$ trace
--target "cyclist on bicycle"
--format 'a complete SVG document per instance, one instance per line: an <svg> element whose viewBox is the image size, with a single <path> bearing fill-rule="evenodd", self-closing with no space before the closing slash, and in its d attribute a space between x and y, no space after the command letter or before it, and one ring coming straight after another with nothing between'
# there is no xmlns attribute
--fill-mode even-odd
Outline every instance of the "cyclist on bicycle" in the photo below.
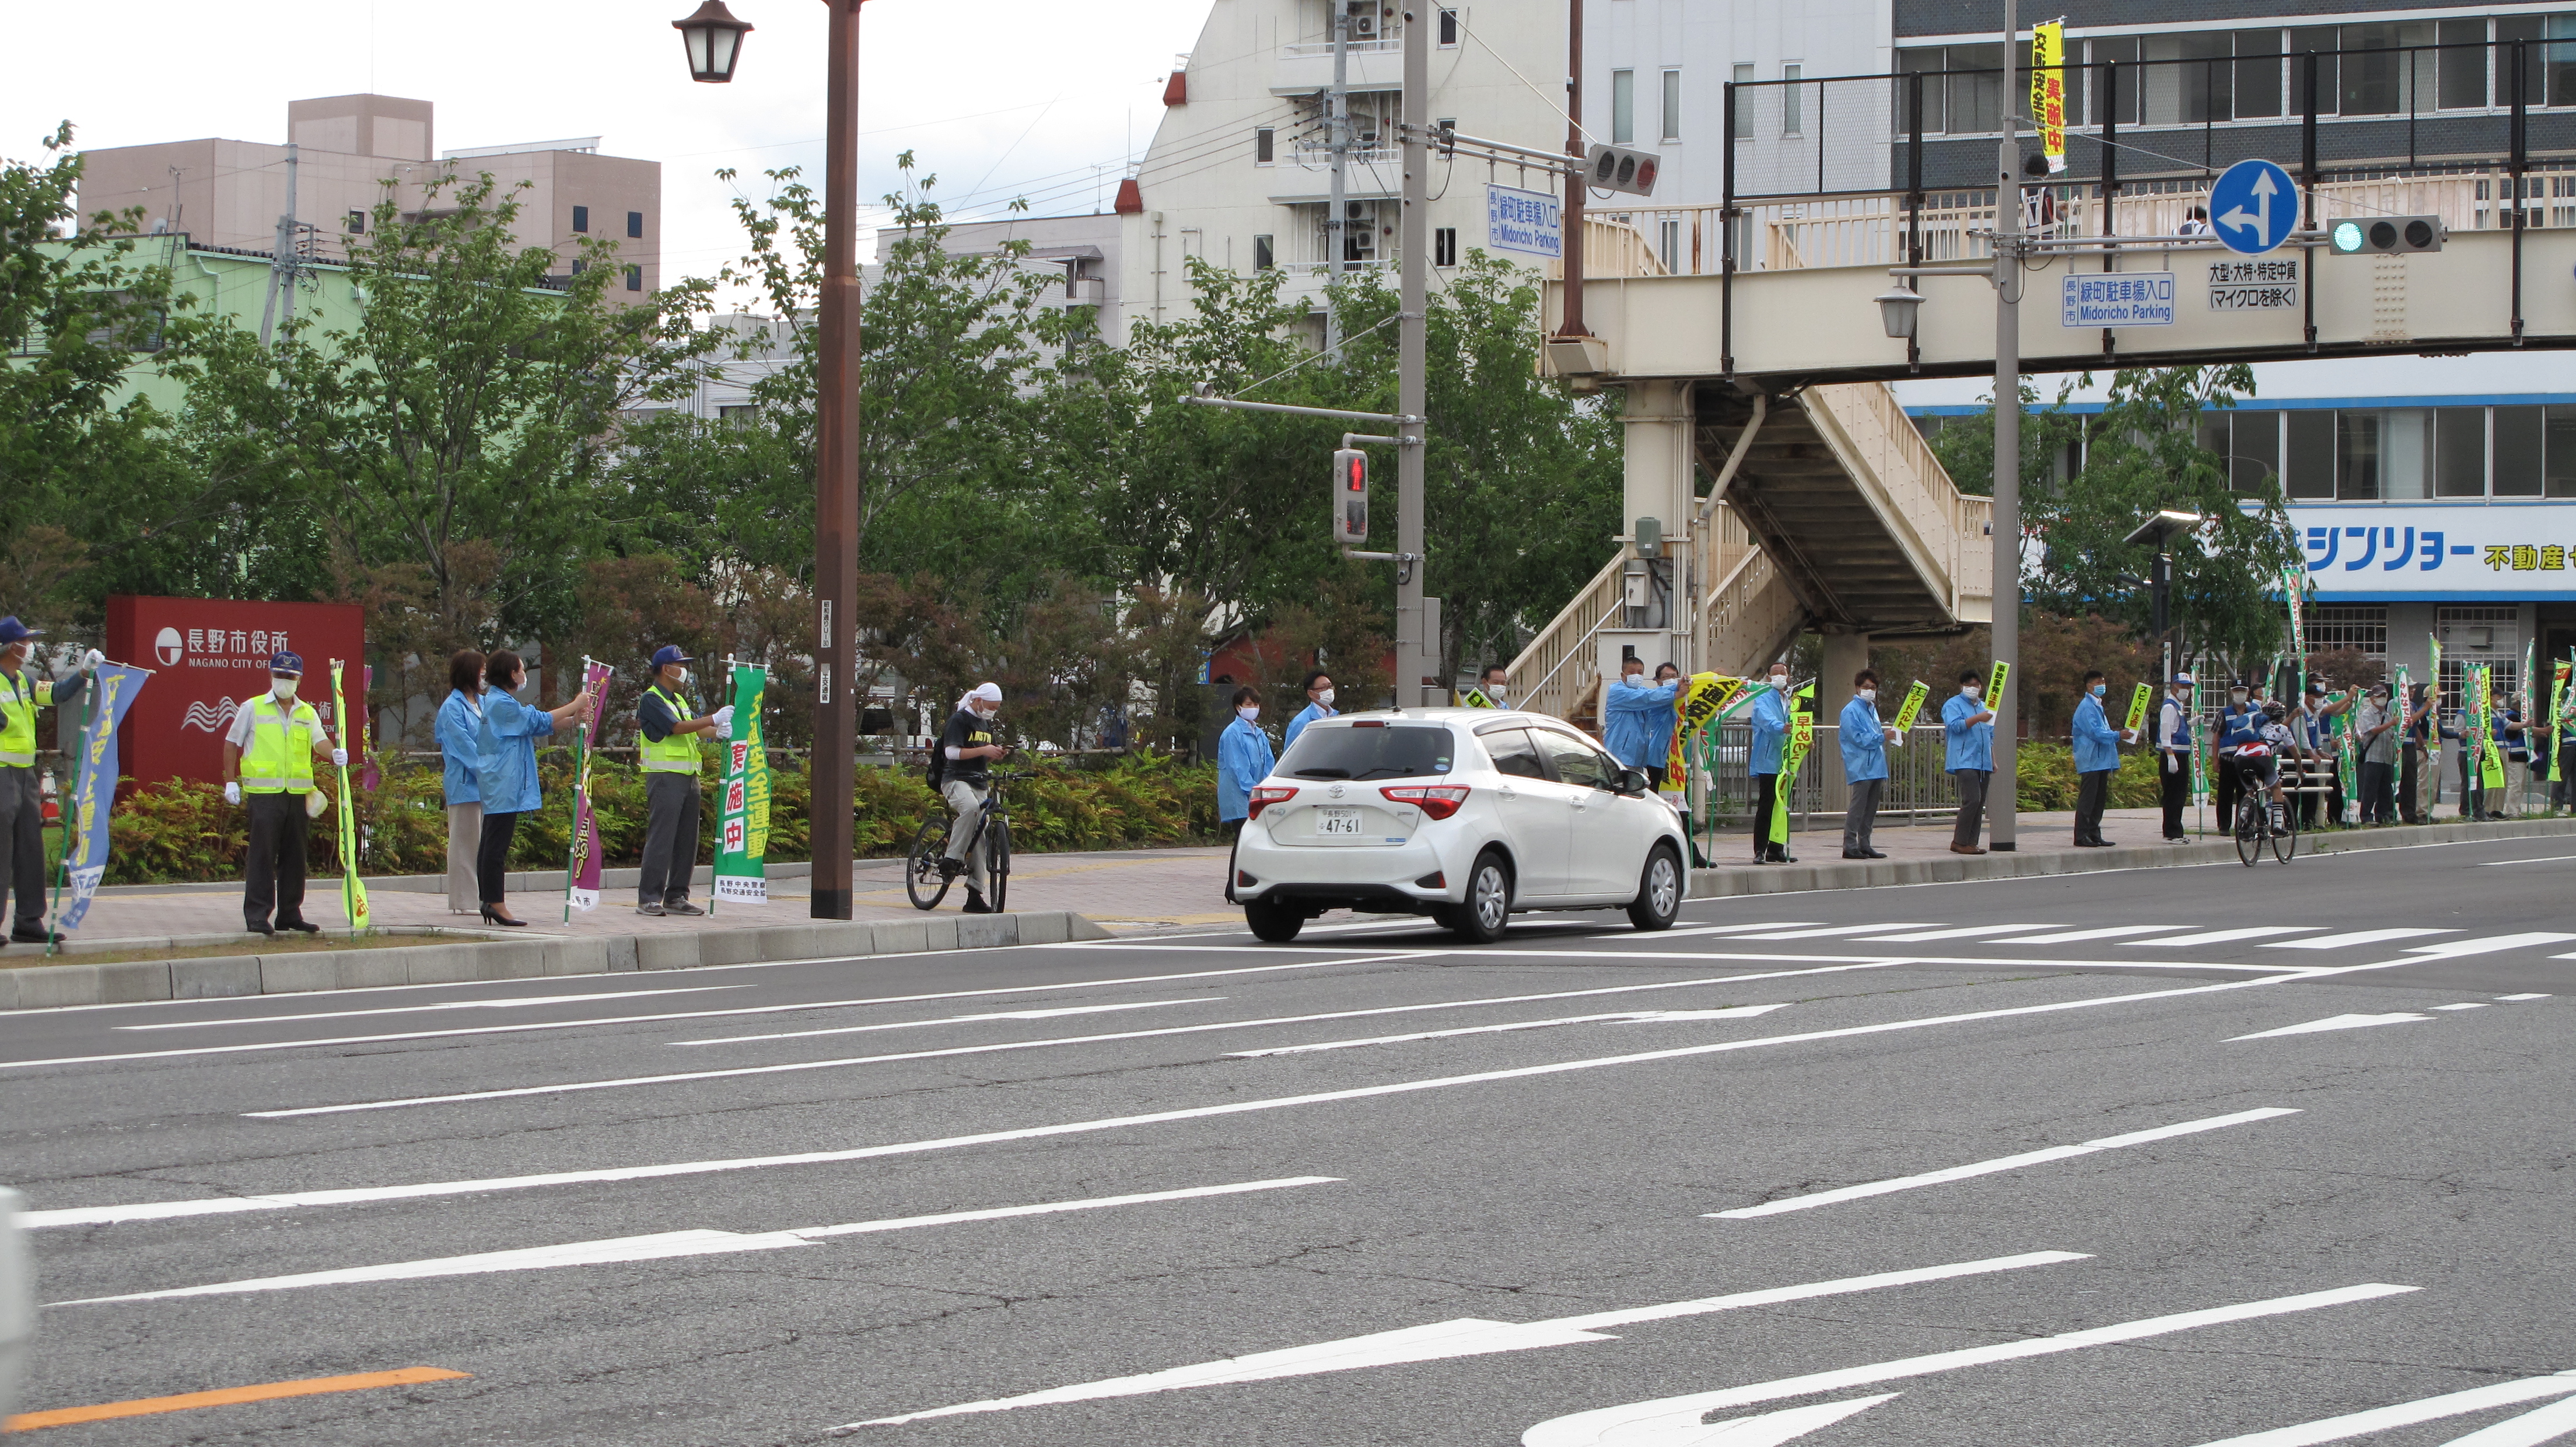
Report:
<svg viewBox="0 0 2576 1447"><path fill-rule="evenodd" d="M2293 749L2293 734L2284 721L2286 710L2279 701L2265 703L2261 713L2262 722L2254 726L2254 740L2237 746L2236 757L2241 776L2249 790L2260 788L2274 804L2287 808L2286 797L2279 781L2278 760ZM2273 822L2270 829L2271 837L2284 837L2289 831L2279 822ZM2282 816L2272 814L2271 819L2279 820Z"/></svg>
<svg viewBox="0 0 2576 1447"><path fill-rule="evenodd" d="M1004 695L997 684L987 681L966 693L947 725L939 744L943 763L940 792L954 814L940 868L943 880L966 874L967 899L963 909L968 913L993 913L978 884L987 867L988 854L980 828L990 791L989 762L1008 754L1008 747L997 742L992 728Z"/></svg>

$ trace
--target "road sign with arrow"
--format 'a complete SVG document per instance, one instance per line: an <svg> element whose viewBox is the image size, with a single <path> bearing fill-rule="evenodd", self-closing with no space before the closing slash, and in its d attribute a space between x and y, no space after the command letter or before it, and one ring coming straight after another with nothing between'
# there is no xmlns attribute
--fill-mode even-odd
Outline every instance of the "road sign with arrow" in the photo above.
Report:
<svg viewBox="0 0 2576 1447"><path fill-rule="evenodd" d="M2212 229L2224 245L2237 252L2253 256L2268 253L2282 244L2298 223L2299 199L2295 184L2285 169L2269 161L2251 158L2232 165L2211 188L2209 205Z"/></svg>

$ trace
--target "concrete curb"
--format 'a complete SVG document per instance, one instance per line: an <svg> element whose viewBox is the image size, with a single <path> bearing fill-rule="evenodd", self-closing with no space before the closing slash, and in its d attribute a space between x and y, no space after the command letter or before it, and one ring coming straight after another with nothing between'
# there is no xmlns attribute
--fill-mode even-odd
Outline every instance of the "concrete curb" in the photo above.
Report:
<svg viewBox="0 0 2576 1447"><path fill-rule="evenodd" d="M978 916L949 913L895 921L827 922L668 934L518 939L502 942L459 942L364 949L0 969L0 1010L214 998L412 985L504 980L1013 946L1114 938L1091 920L1071 911L1035 911Z"/></svg>
<svg viewBox="0 0 2576 1447"><path fill-rule="evenodd" d="M2161 843L2094 850L1937 856L1917 860L1845 861L1783 866L1735 866L1692 870L1690 899L2064 875L2112 870L2238 862L2232 840L2198 840L2181 846ZM2489 823L2434 824L2301 836L2300 853L2333 854L2394 847L2576 834L2576 819L2562 818Z"/></svg>

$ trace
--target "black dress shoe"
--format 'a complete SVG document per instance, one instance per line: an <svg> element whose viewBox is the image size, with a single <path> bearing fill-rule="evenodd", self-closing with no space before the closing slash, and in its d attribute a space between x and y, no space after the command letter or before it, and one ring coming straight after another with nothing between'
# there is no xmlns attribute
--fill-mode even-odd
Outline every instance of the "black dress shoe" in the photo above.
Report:
<svg viewBox="0 0 2576 1447"><path fill-rule="evenodd" d="M1772 862L1783 864L1793 864L1798 862L1796 856L1787 854L1775 855Z"/></svg>
<svg viewBox="0 0 2576 1447"><path fill-rule="evenodd" d="M245 928L247 932L266 937L274 937L276 932L271 926L264 922L246 923Z"/></svg>
<svg viewBox="0 0 2576 1447"><path fill-rule="evenodd" d="M1842 851L1841 858L1848 860L1866 860L1872 856L1867 852L1859 850L1846 849Z"/></svg>
<svg viewBox="0 0 2576 1447"><path fill-rule="evenodd" d="M481 918L484 922L505 927L526 927L526 920L502 916L492 908L487 906L481 910Z"/></svg>
<svg viewBox="0 0 2576 1447"><path fill-rule="evenodd" d="M12 943L45 944L53 942L54 937L41 927L31 929L23 926L12 929L9 938Z"/></svg>
<svg viewBox="0 0 2576 1447"><path fill-rule="evenodd" d="M320 933L320 926L304 920L299 919L280 923L279 928L309 935Z"/></svg>
<svg viewBox="0 0 2576 1447"><path fill-rule="evenodd" d="M1890 857L1883 852L1872 849L1863 851L1863 858L1876 860Z"/></svg>

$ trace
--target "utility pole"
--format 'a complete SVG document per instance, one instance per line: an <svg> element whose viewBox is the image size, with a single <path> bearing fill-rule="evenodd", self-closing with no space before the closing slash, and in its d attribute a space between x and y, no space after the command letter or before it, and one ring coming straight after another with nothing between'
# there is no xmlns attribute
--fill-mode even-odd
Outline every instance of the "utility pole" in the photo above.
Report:
<svg viewBox="0 0 2576 1447"><path fill-rule="evenodd" d="M1346 242L1346 194L1349 141L1347 74L1349 23L1349 0L1331 0L1333 76L1326 103L1326 137L1330 153L1329 203L1325 229L1328 279L1338 279L1344 269ZM1328 289L1325 304L1325 349L1337 362L1342 336L1337 304Z"/></svg>
<svg viewBox="0 0 2576 1447"><path fill-rule="evenodd" d="M818 329L816 523L814 588L818 611L816 724L811 759L811 919L847 920L852 917L856 707L859 684L855 666L856 530L861 473L861 296L856 247L857 131L861 0L831 0L828 28L824 267L820 287Z"/></svg>
<svg viewBox="0 0 2576 1447"><path fill-rule="evenodd" d="M1429 702L1438 655L1436 640L1426 639L1424 597L1426 412L1428 232L1426 115L1428 110L1430 26L1418 11L1403 15L1403 77L1400 120L1402 183L1398 246L1400 257L1397 552L1408 560L1398 561L1397 701Z"/></svg>
<svg viewBox="0 0 2576 1447"><path fill-rule="evenodd" d="M262 349L270 347L282 292L285 296L285 314L288 321L292 319L294 281L298 271L299 234L297 216L298 145L291 142L286 145L287 183L285 209L277 220L273 246L272 265L261 330Z"/></svg>
<svg viewBox="0 0 2576 1447"><path fill-rule="evenodd" d="M2022 282L2019 117L2027 98L2020 94L2016 0L2004 0L2002 130L1998 156L1994 272L1997 302L1994 405L1992 641L1996 660L2009 665L2006 684L1994 701L1993 786L1989 795L1989 845L1996 853L2017 851L2016 772L2018 710L2013 701L2022 682L2018 667L2019 564L2021 559L2019 484L2020 432L2018 307Z"/></svg>

